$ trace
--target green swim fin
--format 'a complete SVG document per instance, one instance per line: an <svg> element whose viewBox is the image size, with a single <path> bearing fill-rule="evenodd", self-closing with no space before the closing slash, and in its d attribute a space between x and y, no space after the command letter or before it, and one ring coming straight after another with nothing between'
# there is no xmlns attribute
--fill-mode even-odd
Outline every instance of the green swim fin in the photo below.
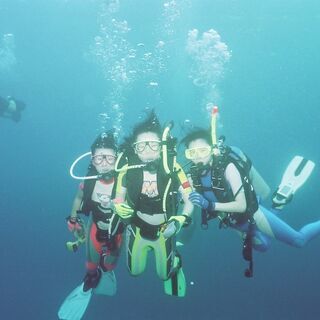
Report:
<svg viewBox="0 0 320 320"><path fill-rule="evenodd" d="M103 272L102 270L102 274L99 282L96 288L93 289L94 294L111 296L115 295L117 290L117 284L115 275L113 271L109 271Z"/></svg>
<svg viewBox="0 0 320 320"><path fill-rule="evenodd" d="M273 207L278 209L282 209L287 203L291 201L293 196L298 189L305 183L311 174L315 166L314 162L306 159L301 156L295 156L291 161L288 166L284 173L280 184L276 192L274 193L272 201L273 201Z"/></svg>
<svg viewBox="0 0 320 320"><path fill-rule="evenodd" d="M67 297L64 301L60 308L58 312L58 316L60 320L80 320L85 312L88 305L90 301L92 294L92 289L87 290L89 291L84 292L83 289L84 283L82 283L82 284L72 291Z"/></svg>
<svg viewBox="0 0 320 320"><path fill-rule="evenodd" d="M179 266L180 262L180 258L176 255L174 263L174 268L176 268L176 270L169 279L164 281L164 290L167 295L171 295L179 297L184 297L186 294L186 280L181 266Z"/></svg>

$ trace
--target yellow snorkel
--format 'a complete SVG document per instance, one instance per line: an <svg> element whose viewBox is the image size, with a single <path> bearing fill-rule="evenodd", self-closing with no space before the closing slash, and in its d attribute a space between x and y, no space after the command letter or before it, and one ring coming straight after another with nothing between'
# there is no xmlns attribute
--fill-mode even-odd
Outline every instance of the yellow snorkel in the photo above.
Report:
<svg viewBox="0 0 320 320"><path fill-rule="evenodd" d="M173 126L173 122L169 122L169 123L165 128L162 135L162 155L163 167L166 174L170 176L171 172L168 162L168 146L167 144L170 131ZM164 194L162 203L163 211L166 212L166 201L169 191L172 182L172 178L170 177L166 186ZM175 158L174 156L173 162L175 163Z"/></svg>
<svg viewBox="0 0 320 320"><path fill-rule="evenodd" d="M192 189L190 185L187 177L181 167L176 161L176 153L175 144L170 146L173 142L169 139L173 139L170 135L170 131L173 126L173 122L170 122L165 128L163 132L162 139L162 155L163 167L167 175L171 176L170 177L166 186L163 199L163 211L166 212L166 199L169 192L172 181L172 174L176 174L185 193L191 193ZM169 164L168 152L173 152L172 164ZM168 149L168 144L170 145Z"/></svg>
<svg viewBox="0 0 320 320"><path fill-rule="evenodd" d="M217 121L218 111L219 111L217 106L214 106L211 112L211 135L213 150L213 155L216 156L220 155L220 151L218 147L217 138Z"/></svg>

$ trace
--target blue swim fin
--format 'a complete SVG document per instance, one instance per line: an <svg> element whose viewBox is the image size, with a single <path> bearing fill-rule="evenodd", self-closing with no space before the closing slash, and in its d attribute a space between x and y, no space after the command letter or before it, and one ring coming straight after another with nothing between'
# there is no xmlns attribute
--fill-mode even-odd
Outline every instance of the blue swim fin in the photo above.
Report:
<svg viewBox="0 0 320 320"><path fill-rule="evenodd" d="M291 161L288 166L284 173L280 184L273 196L273 207L277 209L282 209L285 205L291 201L293 196L298 189L305 183L311 174L315 166L314 162L306 159L301 156L295 156Z"/></svg>
<svg viewBox="0 0 320 320"><path fill-rule="evenodd" d="M93 289L94 294L111 296L115 295L117 290L117 284L115 275L113 271L109 271L103 272L102 270L102 274L99 282L96 288Z"/></svg>
<svg viewBox="0 0 320 320"><path fill-rule="evenodd" d="M73 290L67 297L64 301L60 308L58 312L58 316L60 320L80 320L85 312L91 298L93 290L91 289L85 292L83 290L84 283L82 283L82 284Z"/></svg>

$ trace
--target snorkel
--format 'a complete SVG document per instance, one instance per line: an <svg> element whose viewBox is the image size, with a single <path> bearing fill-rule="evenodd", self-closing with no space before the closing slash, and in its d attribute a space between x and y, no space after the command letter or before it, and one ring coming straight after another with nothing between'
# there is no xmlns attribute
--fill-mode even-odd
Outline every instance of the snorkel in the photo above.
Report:
<svg viewBox="0 0 320 320"><path fill-rule="evenodd" d="M217 118L219 110L218 111L218 106L214 106L212 109L211 114L211 136L213 151L212 151L214 156L219 156L220 154L219 145L217 139Z"/></svg>
<svg viewBox="0 0 320 320"><path fill-rule="evenodd" d="M166 174L170 176L172 170L170 170L168 162L168 137L172 138L170 135L170 130L171 130L173 126L173 122L171 120L165 128L163 132L161 140L162 142L162 155L163 167ZM172 178L170 177L166 186L164 194L162 203L163 211L166 212L166 202L167 196L169 192L172 181ZM173 162L173 168L176 161L176 157L174 155ZM166 219L167 221L167 216Z"/></svg>
<svg viewBox="0 0 320 320"><path fill-rule="evenodd" d="M176 151L176 139L171 136L170 132L174 125L173 121L168 123L163 132L161 141L162 143L162 155L163 167L166 174L170 177L166 186L164 195L163 200L163 211L166 212L166 198L170 189L172 183L172 179L173 175L176 175L182 187L186 193L191 193L192 189L190 185L187 177L181 167L176 161L177 152ZM169 155L173 157L169 161Z"/></svg>
<svg viewBox="0 0 320 320"><path fill-rule="evenodd" d="M170 137L170 141L174 140L173 139L170 135L170 131L173 127L174 124L173 121L170 121L163 131L161 142L162 142L162 155L163 165L164 169L167 174L170 174L171 171L169 167L168 160L168 137ZM176 160L176 152L174 152L175 154L173 160L173 167L174 167ZM174 145L170 146L173 147L173 146Z"/></svg>

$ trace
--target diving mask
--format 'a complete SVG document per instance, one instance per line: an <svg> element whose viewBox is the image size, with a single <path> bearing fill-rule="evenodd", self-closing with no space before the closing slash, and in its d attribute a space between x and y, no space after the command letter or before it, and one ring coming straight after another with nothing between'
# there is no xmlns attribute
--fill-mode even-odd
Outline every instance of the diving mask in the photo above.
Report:
<svg viewBox="0 0 320 320"><path fill-rule="evenodd" d="M185 152L185 156L188 160L192 160L204 158L208 157L212 152L212 148L209 146L205 146L201 147L186 149Z"/></svg>

